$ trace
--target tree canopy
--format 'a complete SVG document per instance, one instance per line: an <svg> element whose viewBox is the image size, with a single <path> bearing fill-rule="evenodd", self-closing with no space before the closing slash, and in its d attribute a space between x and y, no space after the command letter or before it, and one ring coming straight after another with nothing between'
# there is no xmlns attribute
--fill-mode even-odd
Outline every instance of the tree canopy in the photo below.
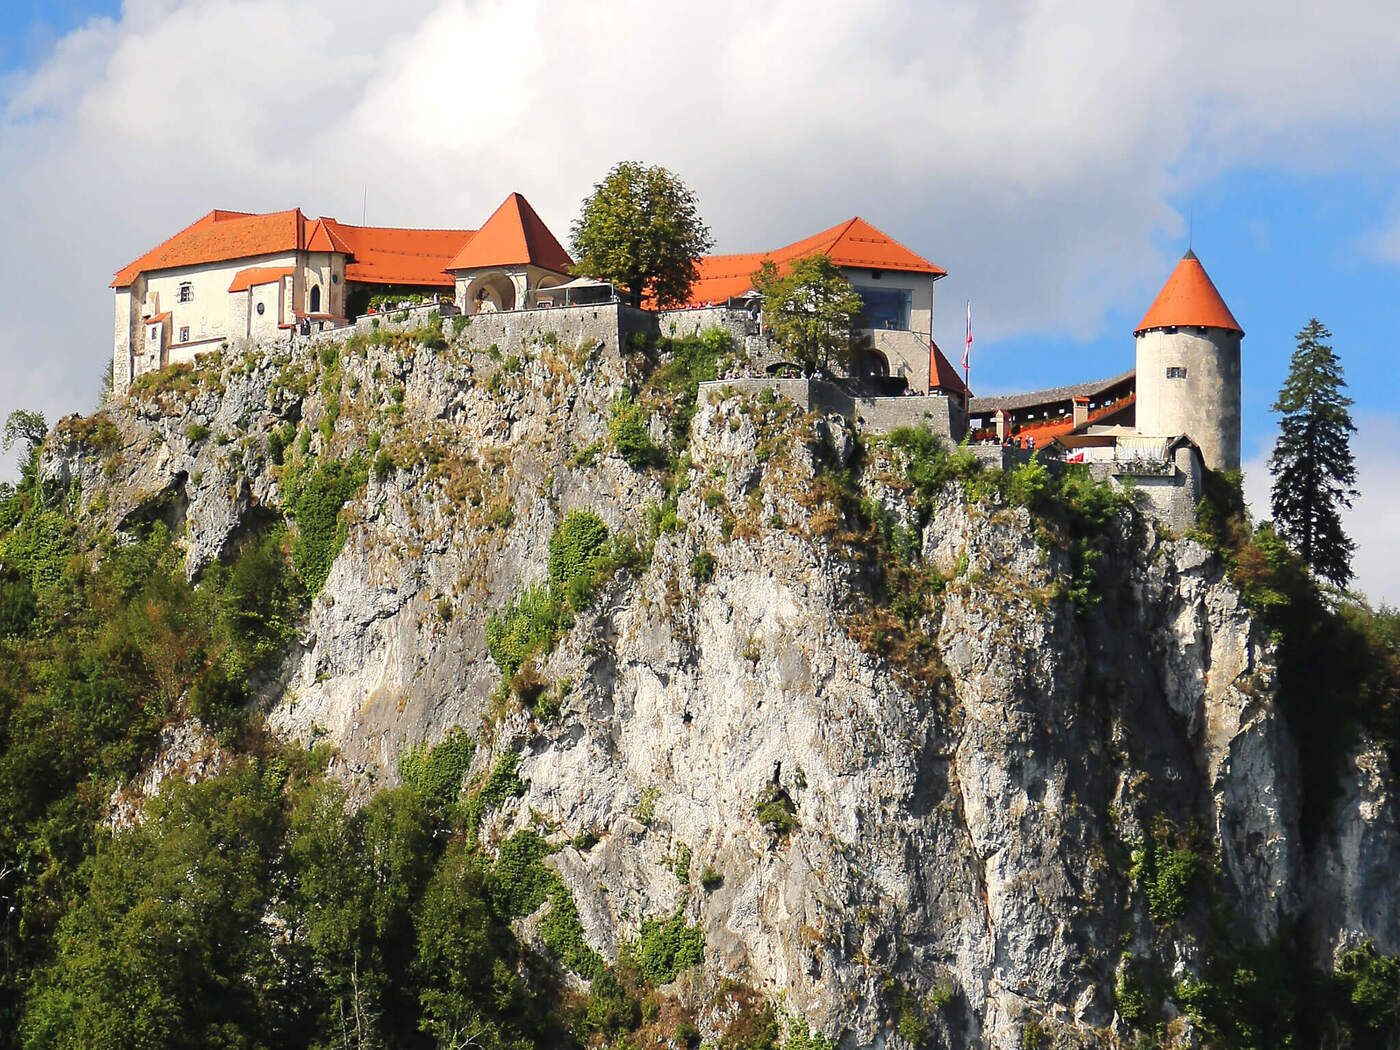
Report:
<svg viewBox="0 0 1400 1050"><path fill-rule="evenodd" d="M1351 506L1355 493L1356 472L1349 441L1355 428L1348 410L1353 401L1341 392L1345 384L1340 363L1329 342L1332 333L1315 317L1299 332L1289 374L1272 409L1282 414L1280 435L1268 465L1273 478L1272 509L1277 530L1316 575L1344 588L1350 580L1354 544L1343 531L1340 511Z"/></svg>
<svg viewBox="0 0 1400 1050"><path fill-rule="evenodd" d="M835 360L852 372L856 350L855 325L863 306L861 298L833 261L825 254L815 253L798 260L785 272L780 272L772 259L765 259L753 278L755 287L764 297L765 324L776 341L795 359L808 368L827 367Z"/></svg>
<svg viewBox="0 0 1400 1050"><path fill-rule="evenodd" d="M663 167L623 161L615 166L584 202L580 215L571 228L572 251L576 262L574 271L607 280L626 289L633 306L641 306L644 299L652 298L660 308L685 302L695 278L695 260L706 253L713 243L708 226L701 220L695 195L674 173Z"/></svg>

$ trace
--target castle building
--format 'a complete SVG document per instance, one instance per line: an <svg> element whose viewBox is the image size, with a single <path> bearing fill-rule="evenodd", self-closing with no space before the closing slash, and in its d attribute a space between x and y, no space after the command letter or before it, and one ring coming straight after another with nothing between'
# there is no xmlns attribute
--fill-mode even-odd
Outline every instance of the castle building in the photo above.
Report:
<svg viewBox="0 0 1400 1050"><path fill-rule="evenodd" d="M864 303L864 313L856 325L871 341L862 372L867 376L901 376L913 391L938 390L961 398L967 391L962 379L932 339L934 312L934 284L948 272L920 256L857 216L812 236L767 252L709 256L698 261L697 278L690 292L690 307L733 303L755 294L752 277L766 259L774 261L780 272L802 258L818 253L826 255L852 284Z"/></svg>
<svg viewBox="0 0 1400 1050"><path fill-rule="evenodd" d="M1200 449L1205 465L1213 470L1238 471L1240 464L1241 412L1241 343L1244 333L1193 251L1188 250L1135 330L1136 352L1136 430L1143 436L1189 436Z"/></svg>
<svg viewBox="0 0 1400 1050"><path fill-rule="evenodd" d="M1193 251L1186 252L1135 330L1135 368L1107 379L1000 397L974 397L932 339L936 282L947 273L857 216L804 239L766 252L709 256L698 261L689 300L682 308L649 316L672 331L718 323L735 328L745 340L758 331L759 303L752 276L769 259L781 270L814 253L826 255L852 284L865 305L858 327L869 338L866 358L858 367L865 419L932 418L924 405L877 405L884 376L904 391L943 394L942 427L954 441L970 430L973 442L1057 450L1070 460L1094 464L1108 476L1135 475L1184 521L1200 488L1201 469L1236 470L1240 463L1241 328ZM426 298L442 310L470 313L541 309L612 297L610 285L572 275L573 260L523 196L512 192L478 230L353 226L328 217L309 219L298 209L267 214L214 210L116 273L113 388L122 393L136 376L228 343L273 341L293 333L347 326L363 315Z"/></svg>
<svg viewBox="0 0 1400 1050"><path fill-rule="evenodd" d="M522 195L512 192L479 229L415 229L350 225L328 217L310 219L297 209L263 215L216 209L121 269L111 284L115 292L113 387L120 394L141 373L187 361L224 343L273 341L294 332L340 327L371 311L375 303L422 299L450 301L462 312L505 311L559 305L599 291L597 283L573 277L570 256ZM741 305L754 295L752 276L767 258L783 269L808 254L823 253L838 265L862 297L866 311L859 325L871 342L861 374L902 378L910 389L965 396L967 387L932 340L935 282L947 273L859 218L853 218L820 233L769 252L705 257L697 262L697 275L687 307Z"/></svg>
<svg viewBox="0 0 1400 1050"><path fill-rule="evenodd" d="M1130 479L1153 505L1159 518L1180 529L1190 528L1202 487L1204 470L1230 471L1239 469L1241 437L1241 347L1243 331L1193 251L1186 252L1135 329L1135 368L1110 378L1013 395L969 398L968 425L973 441L1055 450L1071 462L1087 463L1097 477Z"/></svg>
<svg viewBox="0 0 1400 1050"><path fill-rule="evenodd" d="M457 301L461 308L507 310L526 305L537 292L570 281L571 260L524 197L512 193L478 230L355 226L327 217L309 219L299 208L265 215L215 209L118 271L111 285L115 293L113 388L120 393L141 373L192 359L224 343L272 341L298 329L337 327L370 310L375 300L438 298Z"/></svg>

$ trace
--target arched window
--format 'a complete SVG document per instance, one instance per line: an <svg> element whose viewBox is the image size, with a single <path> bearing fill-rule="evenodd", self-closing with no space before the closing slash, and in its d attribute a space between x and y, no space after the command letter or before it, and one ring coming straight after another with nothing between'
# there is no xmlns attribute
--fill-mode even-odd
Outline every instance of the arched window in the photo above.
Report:
<svg viewBox="0 0 1400 1050"><path fill-rule="evenodd" d="M319 285L311 287L309 299L309 312L314 314L320 312L321 306L321 294Z"/></svg>

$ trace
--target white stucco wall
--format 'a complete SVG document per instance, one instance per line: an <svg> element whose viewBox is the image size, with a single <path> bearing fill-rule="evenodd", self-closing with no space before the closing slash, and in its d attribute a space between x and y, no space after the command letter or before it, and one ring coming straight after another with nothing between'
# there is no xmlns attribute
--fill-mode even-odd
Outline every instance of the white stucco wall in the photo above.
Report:
<svg viewBox="0 0 1400 1050"><path fill-rule="evenodd" d="M114 313L113 390L124 391L130 383L132 360L133 299L130 289L117 288L115 292Z"/></svg>
<svg viewBox="0 0 1400 1050"><path fill-rule="evenodd" d="M284 318L283 312L291 295L290 287L291 281L286 279L253 287L249 293L249 325L248 338L256 340L270 340L278 337ZM258 305L263 306L263 313L258 313Z"/></svg>
<svg viewBox="0 0 1400 1050"><path fill-rule="evenodd" d="M287 267L296 264L296 252L187 267L145 275L146 294L155 293L158 299L157 311L171 313L172 341L178 344L181 328L189 327L191 342L229 338L229 287L235 275L241 270L251 267ZM179 287L186 280L192 285L192 300L187 303L179 303Z"/></svg>
<svg viewBox="0 0 1400 1050"><path fill-rule="evenodd" d="M345 295L344 256L338 253L320 252L306 253L286 252L167 270L138 276L130 287L115 289L113 341L113 390L123 393L134 376L144 369L136 367L136 356L146 354L144 315L170 312L165 341L168 350L160 364L188 361L228 340L277 338L281 325L293 324L294 312L308 309L308 293L313 284L322 288L321 312L344 317ZM293 268L292 277L242 292L229 293L229 287L240 270L255 268ZM179 293L182 283L190 282L192 294L190 302L180 303ZM263 315L256 314L257 304L263 304ZM188 341L179 338L188 327Z"/></svg>

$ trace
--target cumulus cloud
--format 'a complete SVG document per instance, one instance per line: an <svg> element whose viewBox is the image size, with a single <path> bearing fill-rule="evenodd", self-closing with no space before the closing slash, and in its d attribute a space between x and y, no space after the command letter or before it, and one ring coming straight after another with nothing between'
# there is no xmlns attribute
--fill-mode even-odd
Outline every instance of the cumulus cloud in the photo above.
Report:
<svg viewBox="0 0 1400 1050"><path fill-rule="evenodd" d="M303 209L357 222L367 195L369 222L476 226L509 191L521 190L562 237L591 185L619 158L672 166L696 189L722 250L761 250L859 213L950 270L942 301L977 298L979 341L1038 332L1096 335L1108 310L1140 307L1169 264L1155 245L1183 230L1170 198L1235 167L1268 164L1315 171L1362 163L1384 175L1398 166L1400 8L1346 1L1300 11L1256 3L919 0L660 3L626 0L571 5L560 0L398 0L392 5L343 0L332 9L311 0L126 0L117 19L97 19L63 38L38 69L0 82L0 230L0 360L10 381L3 401L56 413L89 405L110 344L111 306L105 287L112 271L210 208ZM955 345L959 311L943 310L937 331Z"/></svg>

